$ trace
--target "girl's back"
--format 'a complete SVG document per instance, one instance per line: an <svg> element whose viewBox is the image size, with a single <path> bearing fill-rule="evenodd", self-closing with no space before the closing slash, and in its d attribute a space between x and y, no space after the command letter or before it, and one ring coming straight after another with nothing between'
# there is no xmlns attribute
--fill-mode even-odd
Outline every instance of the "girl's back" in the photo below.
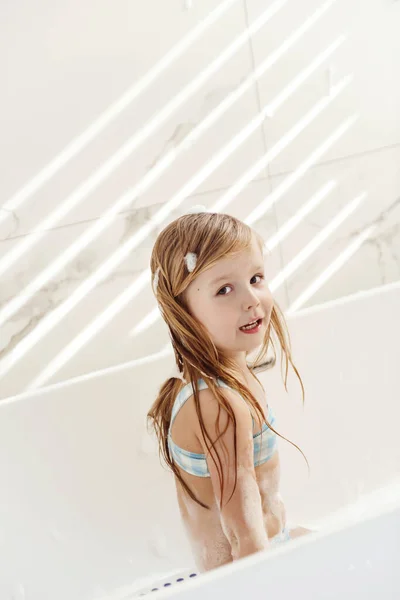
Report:
<svg viewBox="0 0 400 600"><path fill-rule="evenodd" d="M183 522L191 544L197 566L200 571L206 571L232 561L231 544L224 532L219 510L211 477L199 476L187 471L176 461L181 476L200 501L212 508L208 511L190 498L177 478L175 479L178 501ZM278 535L285 531L286 521L285 508L279 493L280 466L278 449L275 445L273 453L265 462L254 467L255 475L261 501L264 530L270 539L277 535L276 542L280 539ZM202 437L192 393L178 411L170 429L170 433L173 444L197 456L204 456L204 445L199 441ZM200 389L199 394L201 410L205 422L215 420L215 405L212 409L212 395L209 389ZM263 389L254 377L243 382L255 396L264 414L268 415L268 409ZM261 433L260 427L255 424L252 437ZM229 389L226 393L228 398L236 392ZM237 393L234 398L237 402Z"/></svg>

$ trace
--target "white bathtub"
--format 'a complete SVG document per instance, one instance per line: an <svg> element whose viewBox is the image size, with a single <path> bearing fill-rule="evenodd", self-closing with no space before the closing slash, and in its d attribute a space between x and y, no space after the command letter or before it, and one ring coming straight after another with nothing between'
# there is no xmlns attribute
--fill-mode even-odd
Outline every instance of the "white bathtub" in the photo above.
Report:
<svg viewBox="0 0 400 600"><path fill-rule="evenodd" d="M299 600L352 599L375 600L382 597L386 600L399 599L400 583L399 559L400 555L400 503L395 511L381 512L379 516L315 534L310 537L299 538L278 549L248 557L239 563L231 564L201 575L191 580L189 573L177 573L153 583L154 594L148 586L146 597L175 598L193 600L208 598L218 600L225 598L241 600L251 595L279 600L295 599ZM110 600L120 600L141 597L141 592L109 595ZM182 575L186 575L186 580L180 581Z"/></svg>
<svg viewBox="0 0 400 600"><path fill-rule="evenodd" d="M193 599L208 594L213 597L229 594L233 599L251 593L280 598L353 598L356 593L364 598L400 598L400 527L399 484L400 467L399 408L400 380L398 357L400 285L394 285L343 302L308 311L289 320L295 358L306 385L306 406L302 408L299 389L294 377L290 378L288 397L284 392L277 368L260 375L275 410L281 433L302 447L311 465L311 477L299 452L281 439L282 487L290 524L317 527L318 533L291 541L285 545L178 583L171 578L196 572L178 512L172 475L160 465L156 447L145 431L145 415L171 364L166 358L129 364L3 401L0 405L0 476L2 480L0 534L1 553L0 598L16 600L130 598L159 585L164 588L149 595L189 595Z"/></svg>

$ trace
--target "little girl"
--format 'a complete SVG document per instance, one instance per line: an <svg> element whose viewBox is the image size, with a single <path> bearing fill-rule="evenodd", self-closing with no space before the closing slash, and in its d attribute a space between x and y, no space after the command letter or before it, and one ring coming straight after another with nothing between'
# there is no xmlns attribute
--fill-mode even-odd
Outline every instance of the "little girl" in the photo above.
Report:
<svg viewBox="0 0 400 600"><path fill-rule="evenodd" d="M254 365L267 354L274 333L278 339L286 364L285 387L289 361L304 390L301 379L292 361L289 338L282 313L274 302L265 279L264 242L259 234L232 215L208 212L201 206L173 221L158 236L151 255L153 289L162 315L169 329L178 373L165 381L148 415L156 432L164 459L174 473L179 508L199 572L204 572L308 532L305 528L287 529L285 508L279 490L280 468L277 435L281 437L274 427L275 419L262 385L253 372ZM260 351L252 367L247 364L246 355L258 347Z"/></svg>

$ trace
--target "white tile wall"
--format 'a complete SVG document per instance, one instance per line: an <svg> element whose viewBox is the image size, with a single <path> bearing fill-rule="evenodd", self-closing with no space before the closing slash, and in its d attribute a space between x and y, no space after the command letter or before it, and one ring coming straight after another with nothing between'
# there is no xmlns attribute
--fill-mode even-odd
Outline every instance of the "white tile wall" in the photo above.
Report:
<svg viewBox="0 0 400 600"><path fill-rule="evenodd" d="M317 277L353 237L354 233L375 222L379 227L346 266L329 281L307 304L324 301L399 279L399 122L400 88L397 83L399 3L380 0L369 2L336 0L308 29L199 139L179 155L168 171L140 195L130 196L108 228L35 291L34 295L0 325L0 399L22 391L39 374L146 269L156 231L41 338L35 338L44 320L137 229L181 188L328 46L344 33L348 39L266 119L212 174L190 190L171 220L193 203L212 205L240 176L268 151L272 152L284 135L317 103L328 96L330 80L333 86L350 73L354 80L293 141L273 157L232 203L223 209L242 218L282 183L346 119L358 112L358 120L253 227L269 238L328 180L337 180L336 190L271 253L268 274L271 280L347 202L365 190L369 198L275 294L284 309ZM53 7L42 0L33 7L27 2L1 8L0 65L5 78L2 96L0 157L3 165L0 189L3 207L47 165L166 56L169 50L219 7L219 0L194 1L188 11L181 0L164 3L153 0L142 3L122 2L112 7L106 2L91 4L57 2ZM29 246L0 278L0 311L10 305L65 250L98 222L99 217L138 182L227 98L252 73L324 5L320 0L288 1L248 40L108 176L96 185L88 183L121 147L140 133L158 115L239 36L261 16L279 5L269 0L232 1L223 15L94 139L11 213L0 209L0 267L21 244L31 244L33 231L44 230L39 242ZM152 352L168 341L166 327L160 320L139 337L129 337L132 327L156 306L149 285L51 376L50 383L123 362ZM72 198L81 198L59 221L43 221ZM13 359L34 338L30 350Z"/></svg>

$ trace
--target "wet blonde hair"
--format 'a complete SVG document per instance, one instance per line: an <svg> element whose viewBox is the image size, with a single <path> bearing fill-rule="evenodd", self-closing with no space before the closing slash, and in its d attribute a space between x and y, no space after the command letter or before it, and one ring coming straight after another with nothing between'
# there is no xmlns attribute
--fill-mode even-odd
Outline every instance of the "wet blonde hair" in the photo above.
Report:
<svg viewBox="0 0 400 600"><path fill-rule="evenodd" d="M200 407L197 383L200 376L204 379L220 405L228 414L228 428L229 419L233 421L235 434L235 462L236 466L234 492L237 480L236 421L234 413L215 380L219 377L230 387L238 391L258 416L260 428L264 422L278 435L296 447L308 461L299 447L280 434L265 420L264 415L256 399L247 387L241 384L239 367L221 350L216 348L206 328L191 314L185 298L185 290L198 275L218 262L222 258L230 257L250 248L254 236L263 254L265 245L261 236L247 225L230 214L204 212L195 214L186 214L171 222L158 236L153 248L150 263L153 287L163 319L168 326L177 366L182 371L187 382L191 382L194 390L194 404L203 436L213 447L213 443L205 428ZM164 382L155 401L146 416L157 435L160 453L191 498L204 508L211 509L196 497L183 479L170 454L168 443L168 434L174 401L183 384L181 380L171 377ZM265 358L271 344L276 355L273 333L281 348L281 366L286 392L287 386L288 367L290 363L300 382L304 404L304 387L300 376L292 360L289 333L282 313L275 302L259 353L250 369ZM183 259L189 251L197 254L197 263L193 272L189 272ZM221 510L224 484L220 459L218 470L221 489ZM218 439L226 430L220 434L217 423ZM155 272L158 282L154 285Z"/></svg>

